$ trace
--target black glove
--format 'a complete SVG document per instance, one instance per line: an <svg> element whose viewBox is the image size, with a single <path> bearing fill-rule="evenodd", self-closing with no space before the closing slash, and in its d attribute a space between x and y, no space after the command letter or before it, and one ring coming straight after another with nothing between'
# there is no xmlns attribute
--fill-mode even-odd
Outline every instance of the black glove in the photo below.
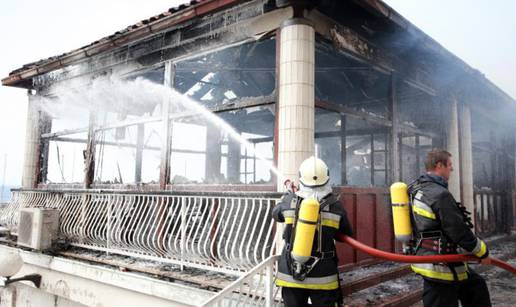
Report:
<svg viewBox="0 0 516 307"><path fill-rule="evenodd" d="M468 211L465 206L458 202L456 203L461 212L463 216L464 223L470 228L472 228L474 227L472 221L471 214L472 213Z"/></svg>

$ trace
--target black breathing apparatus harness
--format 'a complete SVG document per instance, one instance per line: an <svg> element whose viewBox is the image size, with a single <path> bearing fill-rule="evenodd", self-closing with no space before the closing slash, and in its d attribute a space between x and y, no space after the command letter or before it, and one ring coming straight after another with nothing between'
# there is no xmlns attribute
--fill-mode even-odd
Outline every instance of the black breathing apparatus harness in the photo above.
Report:
<svg viewBox="0 0 516 307"><path fill-rule="evenodd" d="M411 222L413 230L413 236L404 252L406 254L416 255L419 249L423 248L436 251L439 254L449 254L456 253L457 245L451 242L441 230L418 231L414 215L413 207L415 196L421 188L422 184L416 180L409 185L409 196L410 206L409 204ZM459 202L455 202L461 213L465 224L470 228L474 228L472 221L470 212Z"/></svg>

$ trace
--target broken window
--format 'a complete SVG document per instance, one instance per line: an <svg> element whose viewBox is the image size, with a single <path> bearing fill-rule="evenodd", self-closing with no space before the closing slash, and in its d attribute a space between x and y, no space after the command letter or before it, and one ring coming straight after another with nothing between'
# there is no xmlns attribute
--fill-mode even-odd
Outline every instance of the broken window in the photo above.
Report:
<svg viewBox="0 0 516 307"><path fill-rule="evenodd" d="M159 180L160 158L161 150L161 122L148 122L108 129L100 129L96 132L95 159L95 183L121 184L128 183L157 183Z"/></svg>
<svg viewBox="0 0 516 307"><path fill-rule="evenodd" d="M205 124L202 124L202 119L196 119L185 122L176 121L172 122L171 129L172 133L170 166L171 170L171 181L173 184L194 183L199 183L204 181L205 174L206 152L206 144L207 128Z"/></svg>
<svg viewBox="0 0 516 307"><path fill-rule="evenodd" d="M415 87L404 81L400 78L398 78L396 84L396 100L399 120L402 124L428 132L440 133L443 123L443 104L437 99L426 92Z"/></svg>
<svg viewBox="0 0 516 307"><path fill-rule="evenodd" d="M52 94L47 97L38 97L38 105L41 110L42 117L40 126L42 134L42 146L41 150L42 160L42 164L40 178L43 183L81 183L84 178L84 152L86 148L87 138L87 130L89 118L89 112L86 105L79 100L74 100L74 92L69 92L61 93L62 97Z"/></svg>
<svg viewBox="0 0 516 307"><path fill-rule="evenodd" d="M142 71L138 72L134 72L130 74L131 75L126 78L126 80L131 81L133 81L139 78L156 84L163 84L164 82L164 72L165 70L163 66L152 68L147 68Z"/></svg>
<svg viewBox="0 0 516 307"><path fill-rule="evenodd" d="M221 163L221 173L226 174L229 183L260 184L272 183L272 175L270 167L273 163L273 152L274 108L274 104L269 105L253 107L222 113L218 115L229 123L242 138L247 141L243 143L238 143L232 137L226 133L226 138L228 141L227 150L226 169Z"/></svg>
<svg viewBox="0 0 516 307"><path fill-rule="evenodd" d="M133 126L114 129L104 130L96 133L95 144L95 183L117 184L130 183L135 182L135 165L137 126Z"/></svg>
<svg viewBox="0 0 516 307"><path fill-rule="evenodd" d="M339 113L329 111L319 108L315 108L315 155L326 163L330 171L330 183L333 185L340 185L342 181L341 177L342 167L342 163L341 148L342 144L341 139L341 118Z"/></svg>
<svg viewBox="0 0 516 307"><path fill-rule="evenodd" d="M331 44L317 35L315 57L315 99L329 102L340 105L359 111L386 118L388 110L388 97L390 82L390 76L385 75L376 71L370 66L360 63L344 53L338 50Z"/></svg>
<svg viewBox="0 0 516 307"><path fill-rule="evenodd" d="M51 118L51 125L43 125L47 130L51 126L51 131L44 131L42 136L43 142L42 151L43 159L41 176L44 182L57 182L62 183L83 182L84 174L88 132L90 123L94 125L95 155L95 183L151 183L158 182L161 144L161 107L164 93L162 85L164 77L164 67L156 67L135 73L123 79L105 75L81 83L80 87L58 86L52 89L51 98L42 98L39 104L44 113Z"/></svg>
<svg viewBox="0 0 516 307"><path fill-rule="evenodd" d="M248 134L244 133L243 136L250 142L250 146L242 146L241 154L243 155L242 162L246 162L241 168L240 182L248 184L263 184L272 183L273 174L270 168L273 164L273 139L272 135ZM247 148L252 146L252 149Z"/></svg>
<svg viewBox="0 0 516 307"><path fill-rule="evenodd" d="M224 105L239 98L250 97L258 97L270 95L275 88L275 38L269 38L262 41L255 42L227 48L177 63L176 68L174 88L180 92L209 107Z"/></svg>
<svg viewBox="0 0 516 307"><path fill-rule="evenodd" d="M434 141L431 137L419 135L416 135L417 152L419 153L419 166L417 170L419 175L423 175L426 171L426 167L425 165L427 154L433 149L433 145Z"/></svg>
<svg viewBox="0 0 516 307"><path fill-rule="evenodd" d="M497 134L496 129L497 125L479 112L472 110L471 114L472 118L471 124L472 142L473 174L473 183L475 188L480 189L495 189L496 167L496 136Z"/></svg>
<svg viewBox="0 0 516 307"><path fill-rule="evenodd" d="M264 97L272 95L275 88L275 38L268 38L264 40L227 48L178 62L175 67L174 89L191 99L178 108L172 101L171 116L178 117L178 111L187 115L172 120L171 151L170 163L172 184L185 183L237 183L250 184L271 182L272 178L269 168L272 164L273 150L274 103ZM247 106L254 102L265 105L246 107L221 112L216 109L230 104L242 102ZM212 118L212 112L218 112L214 114L226 122L222 125ZM193 105L198 103L207 110L196 107L190 108L188 104ZM231 126L231 132L221 126Z"/></svg>
<svg viewBox="0 0 516 307"><path fill-rule="evenodd" d="M347 185L356 186L386 186L389 169L388 160L388 130L386 126L376 125L360 119L348 116L346 119L346 137Z"/></svg>
<svg viewBox="0 0 516 307"><path fill-rule="evenodd" d="M231 131L221 127L217 122L213 122L202 116L189 116L172 121L172 147L170 164L172 184L196 183L215 183L219 184L230 183L256 184L263 183L270 183L272 179L270 168L273 162L273 146L274 104L263 106L251 107L230 111L222 112L215 114L231 127Z"/></svg>
<svg viewBox="0 0 516 307"><path fill-rule="evenodd" d="M414 136L405 136L401 138L400 154L401 156L401 163L400 167L401 171L401 177L403 182L411 182L419 176L417 160L416 137Z"/></svg>
<svg viewBox="0 0 516 307"><path fill-rule="evenodd" d="M380 73L369 66L359 62L339 50L318 35L316 42L315 63L315 90L316 102L322 106L315 109L315 124L316 150L318 155L330 166L331 184L359 186L383 186L387 185L388 169L388 134L387 121L390 81L390 76Z"/></svg>
<svg viewBox="0 0 516 307"><path fill-rule="evenodd" d="M112 86L113 91L112 95L119 96L112 98L113 103L106 107L107 111L97 116L97 127L95 135L95 183L121 184L134 183L159 183L160 158L162 142L161 137L162 130L161 117L161 104L163 100L162 84L164 79L164 67L158 67L137 73L123 80L121 84L116 83Z"/></svg>
<svg viewBox="0 0 516 307"><path fill-rule="evenodd" d="M319 108L315 108L315 133L316 155L326 163L330 170L330 183L334 185L369 186L385 186L388 173L387 157L387 128L369 123L363 120ZM345 152L341 152L345 146Z"/></svg>
<svg viewBox="0 0 516 307"><path fill-rule="evenodd" d="M87 106L83 105L75 105L73 100L68 103L62 103L62 99L57 100L55 105L49 100L40 104L42 107L43 111L51 117L51 133L61 133L65 131L78 130L82 129L86 131L89 121L89 112Z"/></svg>
<svg viewBox="0 0 516 307"><path fill-rule="evenodd" d="M87 133L77 133L49 140L49 144L47 158L47 166L46 183L81 183L84 178L84 153L86 149L87 137Z"/></svg>

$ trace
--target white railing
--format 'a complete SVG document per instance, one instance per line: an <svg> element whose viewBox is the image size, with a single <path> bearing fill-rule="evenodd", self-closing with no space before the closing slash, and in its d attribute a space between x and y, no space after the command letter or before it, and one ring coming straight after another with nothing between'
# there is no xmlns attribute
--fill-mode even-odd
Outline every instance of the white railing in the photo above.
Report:
<svg viewBox="0 0 516 307"><path fill-rule="evenodd" d="M10 204L0 212L0 223L15 232L18 224L19 209L23 207L38 207L55 208L60 211L60 230L62 237L75 246L181 265L240 275L256 266L273 254L275 243L273 231L272 209L279 198L271 196L229 196L225 195L215 196L138 194L80 192L14 191Z"/></svg>
<svg viewBox="0 0 516 307"><path fill-rule="evenodd" d="M11 198L8 204L1 207L0 210L0 225L4 226L8 228L13 232L16 233L17 231L19 215L19 211L20 207L26 207L22 204L29 203L33 203L35 199L36 194L23 194L12 192L11 194Z"/></svg>
<svg viewBox="0 0 516 307"><path fill-rule="evenodd" d="M279 306L281 301L279 288L275 286L274 279L275 273L277 269L277 263L280 256L271 256L258 265L246 274L242 276L206 302L201 307L216 306L220 307L241 306L267 306L265 307Z"/></svg>

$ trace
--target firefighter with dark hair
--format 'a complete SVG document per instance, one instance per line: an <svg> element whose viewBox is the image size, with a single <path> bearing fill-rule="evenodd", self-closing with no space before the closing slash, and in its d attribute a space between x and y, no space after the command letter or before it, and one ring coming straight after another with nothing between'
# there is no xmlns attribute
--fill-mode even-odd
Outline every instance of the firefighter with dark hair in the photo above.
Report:
<svg viewBox="0 0 516 307"><path fill-rule="evenodd" d="M413 227L416 243L416 255L458 254L466 251L482 259L488 257L488 250L486 244L471 231L472 226L470 214L461 204L457 203L448 189L448 181L453 168L450 153L443 150L435 149L428 153L425 165L427 173L421 176L409 185L409 195L412 206ZM423 277L424 283L423 303L425 307L442 306L450 307L457 306L459 300L463 307L476 306L476 307L491 306L489 292L484 279L464 263L434 263L412 264L412 270Z"/></svg>
<svg viewBox="0 0 516 307"><path fill-rule="evenodd" d="M342 297L337 266L338 262L334 241L339 233L351 236L352 230L345 211L341 206L337 197L332 193L332 189L329 183L329 170L325 163L321 160L312 156L301 164L299 171L299 177L300 186L298 191L293 190L286 193L273 211L273 217L277 222L285 223L283 237L285 244L281 254L276 279L276 285L282 288L282 296L286 307L306 306L310 297L312 306L325 307L342 306Z"/></svg>

